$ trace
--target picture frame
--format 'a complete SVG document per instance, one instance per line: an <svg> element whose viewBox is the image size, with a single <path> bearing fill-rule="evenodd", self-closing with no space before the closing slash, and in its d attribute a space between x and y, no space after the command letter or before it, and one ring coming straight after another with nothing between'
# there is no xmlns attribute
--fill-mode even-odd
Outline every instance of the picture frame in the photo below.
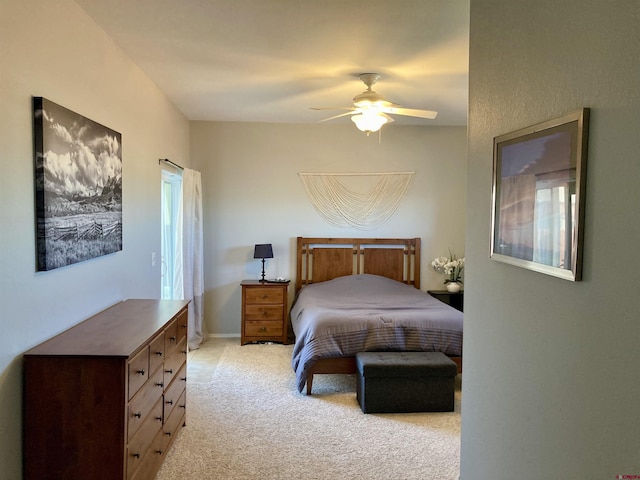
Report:
<svg viewBox="0 0 640 480"><path fill-rule="evenodd" d="M572 281L582 280L582 257L584 229L585 190L590 109L583 108L560 117L495 137L493 143L493 167L491 244L490 259Z"/></svg>
<svg viewBox="0 0 640 480"><path fill-rule="evenodd" d="M42 97L33 97L36 242L36 271L48 271L122 250L122 134Z"/></svg>

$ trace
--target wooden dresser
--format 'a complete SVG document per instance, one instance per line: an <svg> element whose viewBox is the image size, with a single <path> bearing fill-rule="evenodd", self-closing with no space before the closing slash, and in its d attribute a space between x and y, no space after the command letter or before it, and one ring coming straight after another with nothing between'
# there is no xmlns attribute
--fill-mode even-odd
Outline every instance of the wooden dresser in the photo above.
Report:
<svg viewBox="0 0 640 480"><path fill-rule="evenodd" d="M242 288L242 312L241 345L256 341L272 341L286 343L288 334L287 329L287 321L288 290L289 282L275 283L264 282L256 280L243 280L241 284Z"/></svg>
<svg viewBox="0 0 640 480"><path fill-rule="evenodd" d="M24 353L24 433L23 442L24 480L44 480L49 479L82 480L153 479L178 432L184 424L186 407L187 301L167 300L127 300L113 306Z"/></svg>

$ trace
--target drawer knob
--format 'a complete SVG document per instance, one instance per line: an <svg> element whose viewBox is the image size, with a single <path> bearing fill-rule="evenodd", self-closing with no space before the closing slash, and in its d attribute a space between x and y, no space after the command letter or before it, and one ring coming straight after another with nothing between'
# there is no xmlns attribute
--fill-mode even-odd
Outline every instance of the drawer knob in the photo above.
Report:
<svg viewBox="0 0 640 480"><path fill-rule="evenodd" d="M137 418L141 418L142 416L141 412L137 412L132 415Z"/></svg>
<svg viewBox="0 0 640 480"><path fill-rule="evenodd" d="M185 381L186 382L187 381L187 377L185 377L187 376L183 377L179 380Z"/></svg>
<svg viewBox="0 0 640 480"><path fill-rule="evenodd" d="M266 327L262 327L258 330L261 332L266 332L267 330L267 328Z"/></svg>
<svg viewBox="0 0 640 480"><path fill-rule="evenodd" d="M141 375L145 375L145 370L143 369L141 369L136 372Z"/></svg>
<svg viewBox="0 0 640 480"><path fill-rule="evenodd" d="M173 405L173 401L171 400L167 400L165 403L169 405Z"/></svg>
<svg viewBox="0 0 640 480"><path fill-rule="evenodd" d="M171 436L171 432L165 432L166 437L167 436Z"/></svg>
<svg viewBox="0 0 640 480"><path fill-rule="evenodd" d="M161 382L157 382L155 385L158 387L162 387L165 385Z"/></svg>
<svg viewBox="0 0 640 480"><path fill-rule="evenodd" d="M165 373L172 374L173 374L173 369L169 369L165 370Z"/></svg>
<svg viewBox="0 0 640 480"><path fill-rule="evenodd" d="M186 329L187 329L187 324L183 324L182 323L181 328Z"/></svg>
<svg viewBox="0 0 640 480"><path fill-rule="evenodd" d="M163 354L163 352L162 351L158 351L154 353L158 356L162 356Z"/></svg>
<svg viewBox="0 0 640 480"><path fill-rule="evenodd" d="M156 420L162 422L162 417L160 416L155 417Z"/></svg>
<svg viewBox="0 0 640 480"><path fill-rule="evenodd" d="M141 455L139 454L141 453L136 453L138 452L134 453L131 455L135 458L139 459Z"/></svg>
<svg viewBox="0 0 640 480"><path fill-rule="evenodd" d="M180 408L185 409L186 409L186 405L184 404L183 404L179 406Z"/></svg>
<svg viewBox="0 0 640 480"><path fill-rule="evenodd" d="M170 341L173 342L175 342L177 338L178 337L173 336L171 338L170 336Z"/></svg>
<svg viewBox="0 0 640 480"><path fill-rule="evenodd" d="M161 450L156 450L155 453L159 455L162 455L163 453L163 451Z"/></svg>

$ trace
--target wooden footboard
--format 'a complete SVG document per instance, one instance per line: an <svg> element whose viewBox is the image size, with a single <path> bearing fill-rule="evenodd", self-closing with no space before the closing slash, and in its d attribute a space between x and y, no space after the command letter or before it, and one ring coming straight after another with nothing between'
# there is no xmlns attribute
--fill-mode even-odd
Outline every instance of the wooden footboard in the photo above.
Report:
<svg viewBox="0 0 640 480"><path fill-rule="evenodd" d="M318 360L309 371L306 381L306 394L310 396L312 392L313 378L314 374L355 374L356 372L355 357L341 357L339 358L328 358ZM455 362L458 368L458 373L462 373L462 357L449 357Z"/></svg>

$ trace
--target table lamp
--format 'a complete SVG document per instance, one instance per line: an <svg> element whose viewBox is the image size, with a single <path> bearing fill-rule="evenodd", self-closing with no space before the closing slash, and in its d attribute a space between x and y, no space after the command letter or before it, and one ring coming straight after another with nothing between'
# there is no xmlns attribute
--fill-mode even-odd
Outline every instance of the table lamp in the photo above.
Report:
<svg viewBox="0 0 640 480"><path fill-rule="evenodd" d="M273 258L273 252L271 244L256 244L254 250L254 259L262 259L262 276L261 281L264 282L265 280L265 258Z"/></svg>

